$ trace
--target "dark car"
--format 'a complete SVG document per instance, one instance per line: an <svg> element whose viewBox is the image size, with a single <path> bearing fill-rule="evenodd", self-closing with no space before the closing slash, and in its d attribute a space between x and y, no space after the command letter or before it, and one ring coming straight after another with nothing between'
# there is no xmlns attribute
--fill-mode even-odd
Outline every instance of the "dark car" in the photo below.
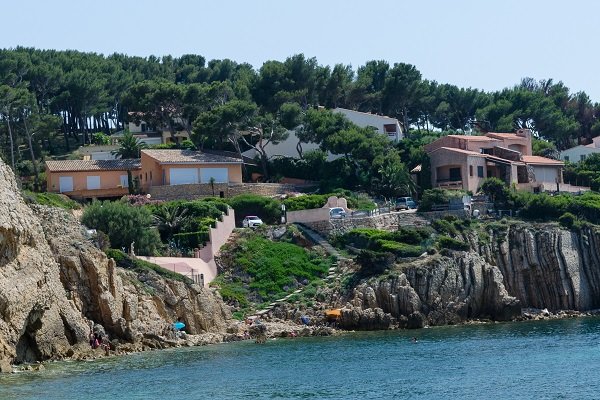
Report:
<svg viewBox="0 0 600 400"><path fill-rule="evenodd" d="M397 211L400 210L405 210L416 209L417 205L415 201L410 197L399 197L398 199L397 197L395 204L395 208Z"/></svg>

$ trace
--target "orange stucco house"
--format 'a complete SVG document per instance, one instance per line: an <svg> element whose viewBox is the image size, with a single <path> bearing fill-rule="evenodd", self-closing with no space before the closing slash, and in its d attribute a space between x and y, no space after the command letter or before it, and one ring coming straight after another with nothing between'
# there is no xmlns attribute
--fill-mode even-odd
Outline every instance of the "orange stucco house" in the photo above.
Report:
<svg viewBox="0 0 600 400"><path fill-rule="evenodd" d="M233 184L242 183L242 160L238 158L189 150L141 150L141 159L93 160L78 160L46 161L47 191L63 193L74 198L99 198L118 197L128 194L128 175L127 171L131 171L133 179L138 179L141 190L147 192L154 186L163 186L210 183Z"/></svg>
<svg viewBox="0 0 600 400"><path fill-rule="evenodd" d="M128 170L135 176L141 168L140 159L119 159L117 160L74 160L46 161L46 171L47 191L63 193L71 197L80 198L118 197L128 193Z"/></svg>
<svg viewBox="0 0 600 400"><path fill-rule="evenodd" d="M170 186L174 185L210 183L212 178L214 183L242 183L242 160L238 158L189 150L141 150L141 170L139 174L140 184L143 190L147 191L154 186Z"/></svg>
<svg viewBox="0 0 600 400"><path fill-rule="evenodd" d="M482 136L449 135L441 138L425 146L425 150L430 157L431 169L431 179L433 187L449 189L460 189L476 193L484 180L489 177L495 177L501 179L509 186L513 185L522 190L534 191L555 190L561 184L561 191L567 186L563 184L562 176L563 162L547 158L532 155L532 141L531 132L527 129L521 129L514 133L487 133Z"/></svg>

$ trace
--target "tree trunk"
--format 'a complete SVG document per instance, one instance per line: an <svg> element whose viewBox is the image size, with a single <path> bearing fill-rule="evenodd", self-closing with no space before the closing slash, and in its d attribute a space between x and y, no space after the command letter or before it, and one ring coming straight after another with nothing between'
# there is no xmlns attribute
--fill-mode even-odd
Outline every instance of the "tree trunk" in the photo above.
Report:
<svg viewBox="0 0 600 400"><path fill-rule="evenodd" d="M11 127L10 122L10 117L11 116L7 115L7 121L9 137L10 142L11 156L11 160L13 171L14 173L15 171L15 165L14 146L14 141Z"/></svg>
<svg viewBox="0 0 600 400"><path fill-rule="evenodd" d="M25 116L23 119L27 138L29 146L30 153L33 166L35 178L34 179L34 190L38 193L40 189L39 182L39 173L38 168L33 149L32 142L32 136L29 130L27 123L27 119Z"/></svg>

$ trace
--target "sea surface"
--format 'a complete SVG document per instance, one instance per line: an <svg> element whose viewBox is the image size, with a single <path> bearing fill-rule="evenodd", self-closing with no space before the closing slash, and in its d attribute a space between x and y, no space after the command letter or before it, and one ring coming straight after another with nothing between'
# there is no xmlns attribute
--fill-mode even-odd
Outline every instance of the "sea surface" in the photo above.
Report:
<svg viewBox="0 0 600 400"><path fill-rule="evenodd" d="M39 372L24 372L0 376L0 399L272 399L600 399L600 318L582 318L568 320L441 327L411 331L359 332L336 337L281 339L273 340L261 345L249 341L201 347L156 351L85 362L58 362L46 364L46 370Z"/></svg>

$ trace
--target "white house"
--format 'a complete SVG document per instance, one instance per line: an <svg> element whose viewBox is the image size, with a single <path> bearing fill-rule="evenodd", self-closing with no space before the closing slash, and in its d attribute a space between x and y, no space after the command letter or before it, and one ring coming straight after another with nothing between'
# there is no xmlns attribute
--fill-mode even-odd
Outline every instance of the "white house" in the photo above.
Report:
<svg viewBox="0 0 600 400"><path fill-rule="evenodd" d="M599 147L593 146L596 142L589 145L581 145L562 151L560 155L561 160L568 161L575 163L582 161L591 154L600 153L600 140L597 143ZM599 137L594 139L600 139L600 137Z"/></svg>
<svg viewBox="0 0 600 400"><path fill-rule="evenodd" d="M398 119L384 116L341 108L337 108L331 111L342 114L349 120L360 127L374 127L380 134L385 134L393 141L397 142L403 138L403 134Z"/></svg>
<svg viewBox="0 0 600 400"><path fill-rule="evenodd" d="M335 108L332 112L343 114L348 120L360 127L374 127L379 133L384 134L392 141L397 142L403 138L403 134L398 120L394 118L340 108ZM271 143L265 147L268 157L282 157L299 158L299 154L297 148L299 140L294 131L288 131L288 138L276 144ZM303 154L311 150L316 150L320 147L315 143L302 143L301 146ZM243 153L245 157L253 158L257 156L257 152L253 148ZM339 155L328 154L327 160L330 161L342 157Z"/></svg>

